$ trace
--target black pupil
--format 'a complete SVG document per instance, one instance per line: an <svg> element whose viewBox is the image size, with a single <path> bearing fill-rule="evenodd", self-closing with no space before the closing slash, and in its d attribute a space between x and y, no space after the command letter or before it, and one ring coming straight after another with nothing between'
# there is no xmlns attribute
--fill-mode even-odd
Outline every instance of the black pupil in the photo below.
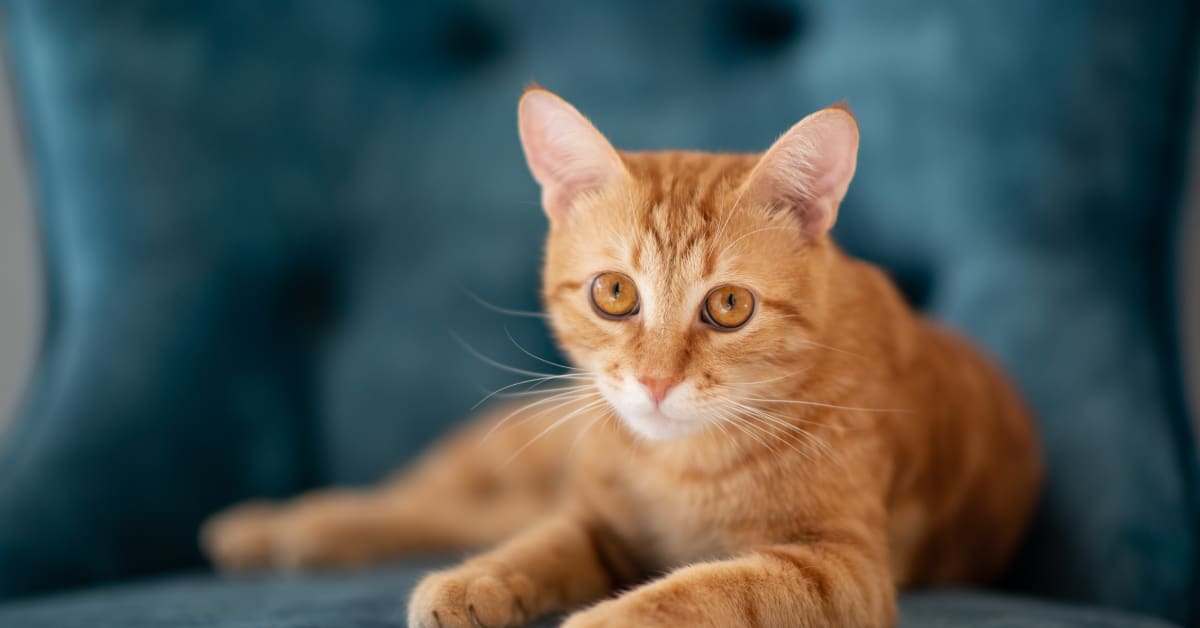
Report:
<svg viewBox="0 0 1200 628"><path fill-rule="evenodd" d="M612 287L612 298L615 300L619 299L621 291L621 284L619 281L615 281Z"/></svg>
<svg viewBox="0 0 1200 628"><path fill-rule="evenodd" d="M736 301L735 297L733 293L729 293L726 299L727 310L731 310L734 309Z"/></svg>

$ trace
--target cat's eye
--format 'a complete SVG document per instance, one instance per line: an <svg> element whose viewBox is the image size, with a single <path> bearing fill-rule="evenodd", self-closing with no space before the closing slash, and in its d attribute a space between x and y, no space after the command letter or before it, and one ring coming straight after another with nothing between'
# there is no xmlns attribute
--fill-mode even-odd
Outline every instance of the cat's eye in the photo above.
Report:
<svg viewBox="0 0 1200 628"><path fill-rule="evenodd" d="M592 303L597 312L607 318L618 319L627 317L637 312L639 304L639 299L637 289L633 281L627 276L621 273L613 272L603 272L593 278L591 288L591 297Z"/></svg>
<svg viewBox="0 0 1200 628"><path fill-rule="evenodd" d="M701 314L702 319L707 323L718 329L725 330L731 330L739 328L748 322L755 310L755 298L749 290L738 286L726 285L714 289L707 295Z"/></svg>

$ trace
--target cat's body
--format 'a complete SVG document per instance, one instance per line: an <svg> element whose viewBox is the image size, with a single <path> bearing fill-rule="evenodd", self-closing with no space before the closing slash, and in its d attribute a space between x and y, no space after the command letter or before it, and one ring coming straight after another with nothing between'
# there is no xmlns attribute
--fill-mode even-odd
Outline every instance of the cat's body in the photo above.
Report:
<svg viewBox="0 0 1200 628"><path fill-rule="evenodd" d="M985 581L998 575L1018 542L1036 498L1041 466L1029 416L1004 377L966 342L914 315L883 273L844 254L826 236L852 173L858 132L844 109L823 110L795 126L765 156L688 153L616 153L568 104L535 90L522 101L522 137L552 225L543 279L546 306L557 338L577 367L558 396L533 400L527 411L498 410L449 439L410 470L373 492L312 497L282 509L246 507L216 520L205 533L209 552L224 566L315 566L352 564L409 552L484 547L513 538L452 570L431 575L414 591L408 614L412 626L509 625L595 602L637 583L648 583L570 617L570 626L695 626L886 625L894 622L897 586Z"/></svg>

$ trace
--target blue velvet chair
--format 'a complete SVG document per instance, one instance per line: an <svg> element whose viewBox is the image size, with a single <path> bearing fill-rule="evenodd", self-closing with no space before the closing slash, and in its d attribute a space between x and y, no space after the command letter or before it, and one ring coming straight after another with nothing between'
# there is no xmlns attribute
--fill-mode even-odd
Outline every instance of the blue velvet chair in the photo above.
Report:
<svg viewBox="0 0 1200 628"><path fill-rule="evenodd" d="M320 484L369 482L402 463L506 377L455 345L451 331L500 361L523 364L505 329L536 353L552 354L552 344L536 319L510 319L478 305L468 291L509 308L535 309L539 248L545 225L515 137L515 101L531 78L571 99L622 147L759 150L806 112L846 98L862 122L863 155L836 234L849 249L888 268L916 304L986 345L1014 374L1039 415L1050 471L1037 519L1003 591L916 592L901 600L905 626L1189 625L1197 620L1200 493L1195 444L1182 394L1175 287L1182 174L1197 69L1200 10L1194 2L864 2L845 0L514 2L2 0L4 36L34 181L45 272L47 321L35 375L0 455L0 626L401 626L407 590L427 563L400 564L365 573L223 579L204 572L194 535L203 517L245 497L284 497Z"/></svg>

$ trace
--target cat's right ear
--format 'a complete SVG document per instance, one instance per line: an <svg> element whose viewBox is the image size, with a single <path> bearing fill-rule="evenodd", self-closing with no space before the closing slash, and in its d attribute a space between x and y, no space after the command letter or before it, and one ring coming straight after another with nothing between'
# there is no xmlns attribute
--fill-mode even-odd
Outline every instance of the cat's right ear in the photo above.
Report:
<svg viewBox="0 0 1200 628"><path fill-rule="evenodd" d="M629 175L619 155L603 135L581 114L565 100L542 88L532 87L525 92L520 101L518 109L520 138L530 170L541 187L543 207L552 221L562 220L580 195L599 190L627 179Z"/></svg>
<svg viewBox="0 0 1200 628"><path fill-rule="evenodd" d="M837 105L813 113L797 123L774 143L751 172L743 189L744 201L786 207L794 212L800 220L806 233L811 236L824 235L832 228L836 220L839 206L847 191L855 172L859 140L857 120L844 105Z"/></svg>

